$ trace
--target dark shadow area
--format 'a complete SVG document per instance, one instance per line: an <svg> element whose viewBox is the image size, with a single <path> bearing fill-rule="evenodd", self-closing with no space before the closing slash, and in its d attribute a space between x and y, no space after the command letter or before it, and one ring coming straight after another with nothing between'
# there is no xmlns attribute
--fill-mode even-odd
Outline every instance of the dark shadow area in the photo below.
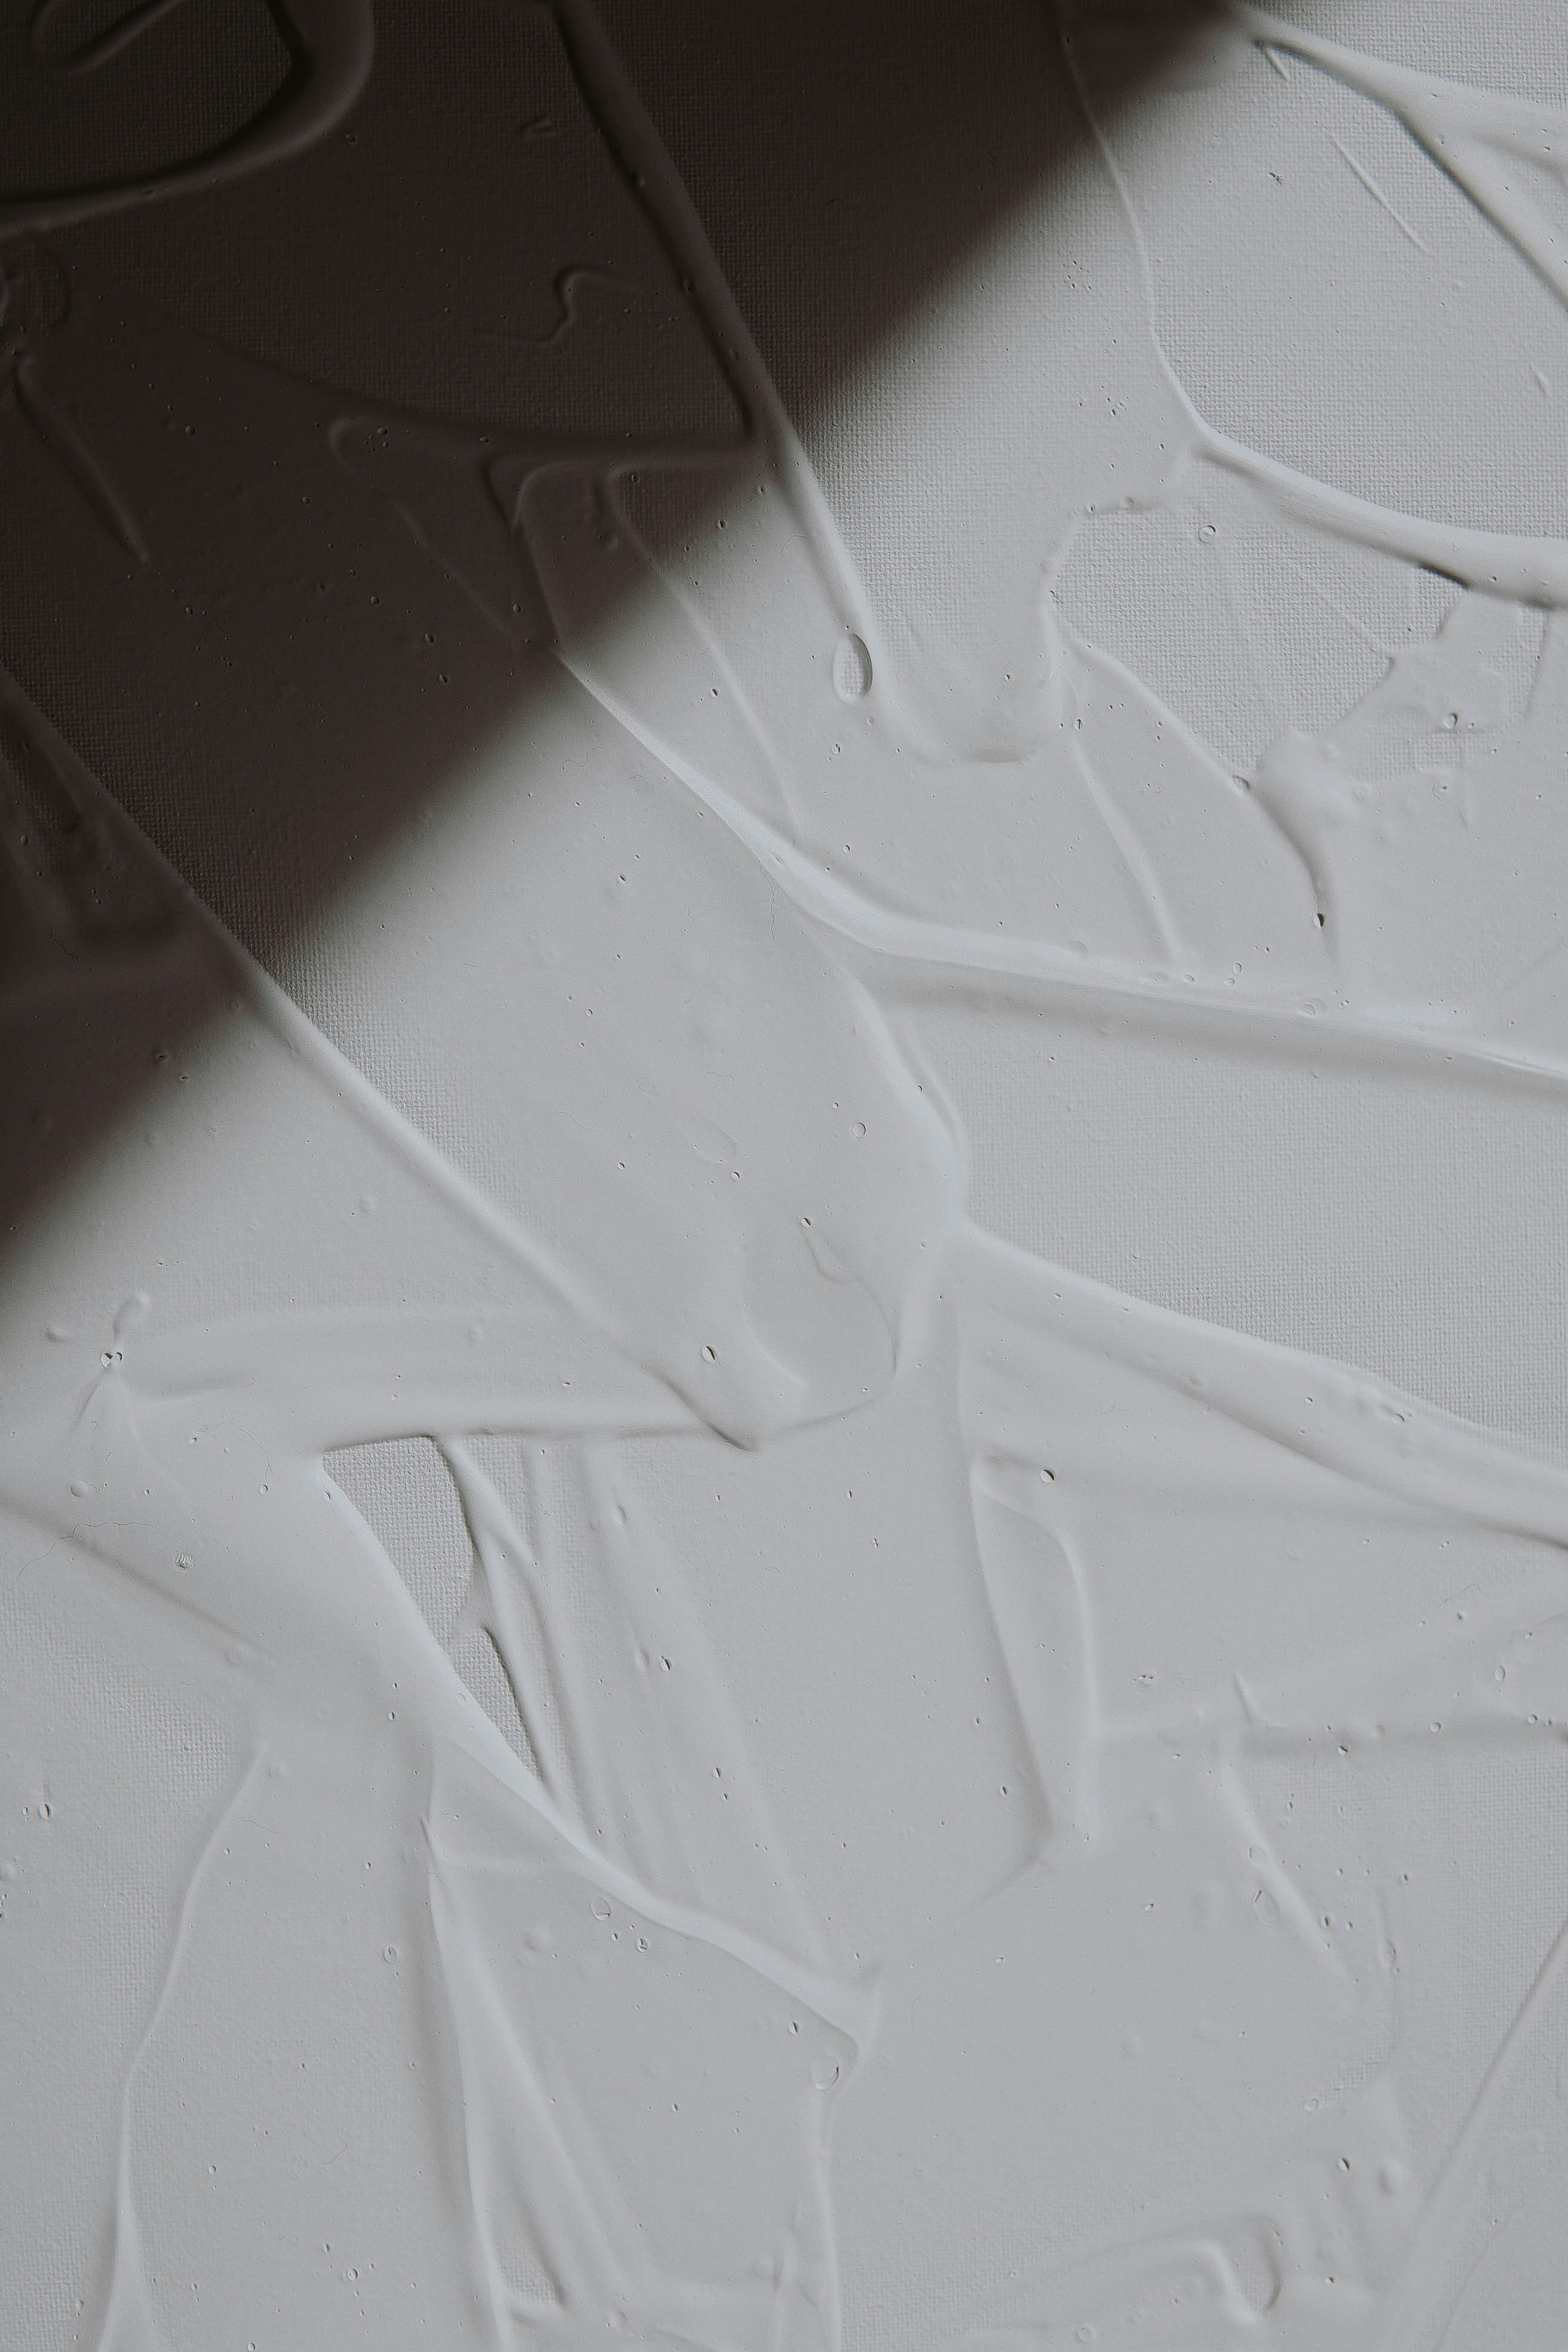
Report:
<svg viewBox="0 0 1568 2352"><path fill-rule="evenodd" d="M627 464L713 466L716 484L775 429L758 406L756 355L796 425L808 432L873 356L998 226L1079 158L1089 137L1047 0L605 0L598 12L511 0L11 0L0 16L0 664L166 858L263 963L285 980L331 901L557 677L549 614L514 522L530 476L570 462L584 488ZM23 982L40 916L86 992L27 986L8 1024L12 1113L0 1159L0 1226L29 1215L154 1075L125 1028L149 908L17 700L2 728L9 794L3 971ZM1160 81L1220 20L1206 0L1086 0L1072 13L1079 59L1106 109ZM155 1023L175 1055L203 1018L205 1000L172 982Z"/></svg>
<svg viewBox="0 0 1568 2352"><path fill-rule="evenodd" d="M1068 0L945 6L923 0L900 9L883 0L810 0L772 10L752 0L685 0L652 9L638 0L603 0L599 15L700 216L708 239L796 427L808 436L852 379L1017 208L1078 162L1088 131L1061 53L1064 27L1105 117L1167 81L1212 40L1226 11L1215 0Z"/></svg>

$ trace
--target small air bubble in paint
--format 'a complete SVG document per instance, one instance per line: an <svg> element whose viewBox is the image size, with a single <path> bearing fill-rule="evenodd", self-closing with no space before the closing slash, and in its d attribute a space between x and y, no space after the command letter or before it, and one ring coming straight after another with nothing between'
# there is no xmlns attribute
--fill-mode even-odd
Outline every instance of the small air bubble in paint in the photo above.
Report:
<svg viewBox="0 0 1568 2352"><path fill-rule="evenodd" d="M94 1490L89 1483L78 1479L70 1482L69 1491L72 1496L79 1499L90 1497Z"/></svg>
<svg viewBox="0 0 1568 2352"><path fill-rule="evenodd" d="M611 1906L608 1901L601 1895L595 1895L592 1899L591 1907L593 1916L601 1922L607 1921L611 1916Z"/></svg>
<svg viewBox="0 0 1568 2352"><path fill-rule="evenodd" d="M840 2072L839 2064L830 2053L822 2053L814 2058L811 2069L812 2080L815 2086L823 2091L832 2088L838 2080Z"/></svg>
<svg viewBox="0 0 1568 2352"><path fill-rule="evenodd" d="M47 1822L52 1818L52 1807L49 1801L46 1800L40 1802L37 1809L38 1818L42 1821Z"/></svg>
<svg viewBox="0 0 1568 2352"><path fill-rule="evenodd" d="M394 1944L389 1944L384 1950L383 1957L384 1961L391 1963L395 1961L398 1957L398 1948Z"/></svg>
<svg viewBox="0 0 1568 2352"><path fill-rule="evenodd" d="M178 1570L188 1571L194 1569L194 1560L190 1555L182 1554L176 1557L175 1564Z"/></svg>
<svg viewBox="0 0 1568 2352"><path fill-rule="evenodd" d="M869 653L863 640L855 633L847 633L840 642L835 653L833 673L835 690L843 701L850 703L864 699L872 683L872 667Z"/></svg>

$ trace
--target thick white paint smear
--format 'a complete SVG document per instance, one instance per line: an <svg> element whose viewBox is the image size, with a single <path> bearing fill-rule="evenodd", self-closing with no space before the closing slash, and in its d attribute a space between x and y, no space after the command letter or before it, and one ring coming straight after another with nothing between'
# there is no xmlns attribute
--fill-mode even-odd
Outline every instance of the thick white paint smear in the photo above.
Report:
<svg viewBox="0 0 1568 2352"><path fill-rule="evenodd" d="M797 433L607 29L574 4L457 17L426 102L514 195L457 238L419 226L468 184L415 152L340 301L302 247L290 301L248 312L245 264L106 298L156 206L264 201L282 241L408 71L408 12L299 11L304 80L259 130L223 124L12 204L16 526L41 576L78 582L5 688L6 1118L50 1177L22 1192L0 1271L0 2053L5 2063L0 2338L47 2352L314 2352L673 2344L711 2352L1542 2352L1560 2339L1568 2190L1568 80L1550 0L1235 7L1130 96L1138 9L1085 0L1041 21L1077 142ZM169 733L143 798L100 708L70 702L78 603L104 637L154 611L140 667ZM476 709L387 823L396 678ZM109 74L86 20L34 32L51 71ZM297 736L306 780L286 824L257 815ZM486 425L497 347L523 372L510 424ZM344 667L338 735L321 722L327 626ZM633 329L668 376L626 381Z"/></svg>

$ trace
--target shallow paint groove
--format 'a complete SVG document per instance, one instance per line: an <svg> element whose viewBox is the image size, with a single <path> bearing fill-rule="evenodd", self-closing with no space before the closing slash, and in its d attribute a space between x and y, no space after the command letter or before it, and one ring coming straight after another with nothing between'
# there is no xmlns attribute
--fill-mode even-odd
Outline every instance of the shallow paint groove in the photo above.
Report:
<svg viewBox="0 0 1568 2352"><path fill-rule="evenodd" d="M680 2347L688 2352L1543 2352L1561 2316L1568 2182L1568 1422L1564 1422L1568 606L1568 89L1547 0L1184 7L986 0L967 19L802 0L798 21L712 7L289 0L225 66L192 9L50 8L0 35L24 179L1 195L0 434L15 520L0 582L0 1016L7 1055L0 1394L0 1991L7 2120L0 2337L57 2352ZM910 268L889 215L934 173L968 225L900 307L875 279ZM871 338L820 294L857 271Z"/></svg>

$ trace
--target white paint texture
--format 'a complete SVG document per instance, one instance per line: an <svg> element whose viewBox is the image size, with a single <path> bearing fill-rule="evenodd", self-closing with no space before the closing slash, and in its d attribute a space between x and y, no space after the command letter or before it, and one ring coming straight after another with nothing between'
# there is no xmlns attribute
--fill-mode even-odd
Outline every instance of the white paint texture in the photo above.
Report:
<svg viewBox="0 0 1568 2352"><path fill-rule="evenodd" d="M375 153L410 16L314 1L290 105L209 165L135 152L9 205L7 493L42 611L0 711L8 781L3 987L13 1152L60 1151L17 1211L0 1272L0 1981L5 2343L127 2352L675 2344L722 2352L1505 2352L1560 2343L1568 2213L1568 1168L1567 68L1554 0L1238 7L1113 107L1138 10L1022 8L1074 142L795 433L626 64L579 0L464 13L421 101L469 142L386 179L382 243L330 179ZM287 299L257 295L256 241L138 261L137 222L263 202ZM79 686L94 633L126 646L153 752ZM409 677L448 751L382 824ZM34 40L89 74L58 9ZM268 775L305 779L275 822Z"/></svg>

